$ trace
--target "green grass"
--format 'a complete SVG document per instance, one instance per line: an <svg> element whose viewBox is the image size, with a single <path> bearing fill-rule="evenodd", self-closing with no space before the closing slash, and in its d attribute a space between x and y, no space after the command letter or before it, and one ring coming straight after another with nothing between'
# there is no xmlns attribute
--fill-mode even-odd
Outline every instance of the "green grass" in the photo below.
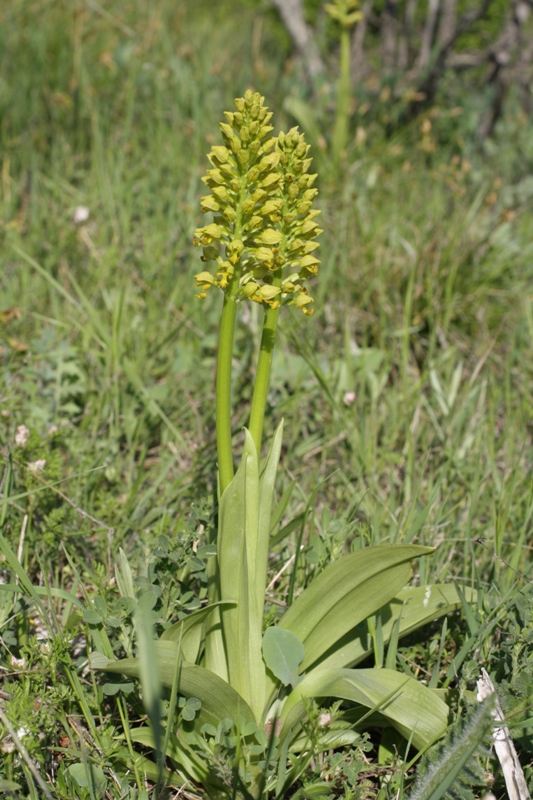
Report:
<svg viewBox="0 0 533 800"><path fill-rule="evenodd" d="M120 606L112 578L120 547L126 552L142 591L159 591L158 618L163 622L196 605L190 590L206 590L194 553L211 524L216 480L214 412L215 337L220 298L195 301L192 275L201 268L192 238L199 216L200 179L221 112L250 85L263 93L282 121L284 95L297 90L297 77L283 68L287 45L271 12L256 13L250 3L225 3L213 21L203 3L108 3L13 0L1 13L0 90L1 127L0 292L0 316L0 432L4 469L0 518L3 535L22 566L19 576L3 550L0 577L21 590L0 592L0 668L4 674L0 703L27 752L56 797L98 797L101 770L111 797L142 796L142 766L134 776L119 773L122 723L145 714L141 703L128 694L107 695L85 667L83 610L99 595L124 652L130 653L134 639L128 610ZM434 558L420 564L419 581L452 581L483 590L469 626L452 618L440 649L441 626L401 647L402 658L418 673L431 672L442 649L439 686L458 683L447 669L470 634L478 637L465 657L481 663L513 628L528 586L510 567L529 576L533 507L532 409L533 285L531 233L531 130L511 106L495 140L482 149L460 118L455 123L444 107L432 123L433 150L422 135L420 121L386 140L379 118L356 121L367 130L366 142L351 147L342 179L333 185L325 162L319 175L323 231L314 319L284 313L265 423L267 439L283 415L285 435L279 490L296 481L285 522L302 513L317 486L307 518L297 580L302 586L330 559L362 543L411 542L439 546ZM238 332L233 426L238 443L250 407L250 379L258 346L259 316L245 309ZM19 797L39 797L35 778L0 722L0 774L22 786ZM378 769L367 780L361 751L354 747L351 758L354 786L375 794L380 790ZM298 530L271 554L273 575L284 565L295 548ZM72 764L93 764L93 780L80 790ZM326 760L311 769L309 781L341 773ZM64 593L29 595L24 575L36 586L60 588ZM15 429L24 424L31 432L26 448L15 446ZM290 584L290 567L273 590L280 599ZM85 225L72 222L79 205L91 209ZM473 688L474 673L468 663L460 687ZM45 458L45 469L36 475L26 465ZM491 653L492 669L506 671Z"/></svg>

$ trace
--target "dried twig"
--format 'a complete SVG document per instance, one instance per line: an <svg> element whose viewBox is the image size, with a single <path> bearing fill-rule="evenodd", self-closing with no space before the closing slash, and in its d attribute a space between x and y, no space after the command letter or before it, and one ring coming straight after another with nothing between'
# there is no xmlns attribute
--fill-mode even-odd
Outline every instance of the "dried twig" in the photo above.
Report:
<svg viewBox="0 0 533 800"><path fill-rule="evenodd" d="M516 751L507 726L503 725L493 729L494 748L501 765L507 789L509 800L531 800L525 779ZM495 692L495 688L486 670L481 669L481 678L477 681L478 691L478 701L482 701ZM500 705L496 696L495 708L493 715L498 722L504 722L504 716Z"/></svg>

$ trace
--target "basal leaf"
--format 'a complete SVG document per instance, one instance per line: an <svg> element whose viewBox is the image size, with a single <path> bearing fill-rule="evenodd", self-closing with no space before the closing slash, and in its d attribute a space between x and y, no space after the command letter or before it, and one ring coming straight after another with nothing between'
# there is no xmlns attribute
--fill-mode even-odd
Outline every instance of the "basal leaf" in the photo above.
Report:
<svg viewBox="0 0 533 800"><path fill-rule="evenodd" d="M162 641L172 641L181 646L182 653L185 660L192 664L196 663L204 634L204 627L206 620L211 613L214 606L229 605L234 603L227 603L219 602L196 610L187 615L184 619L177 621L164 631L160 637Z"/></svg>
<svg viewBox="0 0 533 800"><path fill-rule="evenodd" d="M342 557L328 566L295 601L279 622L280 626L294 632L305 645L305 657L300 670L305 670L316 662L347 633L389 601L406 585L410 576L410 561L415 558L433 552L433 548L407 545L378 545Z"/></svg>
<svg viewBox="0 0 533 800"><path fill-rule="evenodd" d="M295 634L290 631L273 625L266 630L263 639L263 657L267 666L271 671L281 682L285 686L290 686L294 687L299 683L298 668L304 657L304 646Z"/></svg>
<svg viewBox="0 0 533 800"><path fill-rule="evenodd" d="M393 670L381 669L318 669L309 672L288 697L281 713L283 727L280 735L283 739L293 727L298 725L306 714L304 698L336 698L349 700L372 710L378 710L408 741L412 736L412 743L417 749L421 749L441 736L447 727L449 710L447 705L429 689L415 680Z"/></svg>
<svg viewBox="0 0 533 800"><path fill-rule="evenodd" d="M216 726L223 718L238 719L240 715L247 722L254 721L254 714L244 699L227 683L211 671L199 666L182 663L179 667L179 693L187 698L196 697L201 701L202 707L198 718L201 724L208 723ZM174 642L158 640L154 645L162 685L166 688L171 689L178 661L178 646ZM101 653L93 653L90 658L91 668L138 678L140 674L140 659L126 659L118 661L107 660Z"/></svg>
<svg viewBox="0 0 533 800"><path fill-rule="evenodd" d="M262 469L259 481L260 496L259 501L259 515L254 560L250 560L250 574L252 582L251 590L255 592L255 607L258 617L256 624L260 623L262 631L262 624L264 609L265 589L267 582L268 557L270 544L270 536L274 490L282 443L283 425L283 420L277 428ZM250 556L253 550L250 546Z"/></svg>
<svg viewBox="0 0 533 800"><path fill-rule="evenodd" d="M460 607L461 601L453 584L437 584L432 586L412 587L404 589L380 609L382 634L384 643L389 641L396 621L400 618L399 637L404 636L435 619L445 615ZM366 620L363 621L350 630L329 649L317 662L323 668L343 668L357 665L372 653L372 643ZM473 599L474 594L469 589L466 594L469 600Z"/></svg>
<svg viewBox="0 0 533 800"><path fill-rule="evenodd" d="M245 430L245 445L241 463L233 479L221 496L219 512L218 553L220 596L221 601L234 601L235 606L222 609L221 616L227 659L229 682L253 709L258 721L261 717L265 694L265 670L261 652L264 587L260 599L257 592L256 567L260 511L260 489L257 454L251 435Z"/></svg>

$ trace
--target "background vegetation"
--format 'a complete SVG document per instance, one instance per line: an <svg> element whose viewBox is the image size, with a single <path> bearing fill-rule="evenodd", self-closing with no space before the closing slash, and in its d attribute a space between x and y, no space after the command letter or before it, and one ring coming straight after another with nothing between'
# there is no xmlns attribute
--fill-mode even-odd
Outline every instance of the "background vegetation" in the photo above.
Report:
<svg viewBox="0 0 533 800"><path fill-rule="evenodd" d="M0 11L3 32L0 54L1 178L0 233L0 433L3 461L1 529L20 566L0 554L0 709L0 773L17 797L40 796L30 763L56 797L141 797L142 780L119 771L123 719L145 714L116 684L101 685L86 668L87 626L100 625L120 652L132 651L131 609L119 600L113 577L119 547L126 552L159 625L197 606L206 581L201 549L214 515L215 474L214 399L215 334L220 298L195 301L192 275L201 268L191 238L199 222L200 178L223 111L250 86L265 95L282 128L298 122L313 142L322 212L321 265L313 320L284 313L266 423L268 437L283 415L285 437L280 488L296 483L284 523L294 520L294 534L272 553L273 576L289 561L303 529L304 556L298 563L300 585L341 552L371 543L410 542L439 546L432 560L421 559L419 580L453 581L479 590L478 606L400 645L399 665L434 686L458 687L461 704L483 664L499 682L530 781L533 754L528 729L532 695L529 647L533 633L529 575L533 506L532 459L533 315L531 215L533 192L533 131L520 97L511 93L489 139L476 135L494 97L477 70L442 80L434 102L406 116L396 113L389 82L377 72L355 86L347 144L338 170L331 156L330 132L334 126L338 33L311 2L307 9L327 69L313 94L275 8L261 2L124 2L13 0ZM334 750L310 765L301 785L327 781L333 794L386 797L396 792L397 759L366 738L340 757ZM259 318L250 311L238 332L235 437L247 420ZM275 602L286 597L290 568L271 586ZM93 781L77 767L91 762ZM486 27L469 33L484 40Z"/></svg>

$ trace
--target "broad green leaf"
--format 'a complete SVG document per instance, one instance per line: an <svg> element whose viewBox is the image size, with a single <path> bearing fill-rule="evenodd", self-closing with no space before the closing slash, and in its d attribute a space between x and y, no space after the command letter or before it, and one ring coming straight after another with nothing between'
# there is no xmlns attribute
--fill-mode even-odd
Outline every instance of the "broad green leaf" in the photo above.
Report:
<svg viewBox="0 0 533 800"><path fill-rule="evenodd" d="M208 598L210 612L208 614L205 621L205 637L204 656L203 660L205 667L227 682L228 676L227 660L222 629L221 612L218 602L220 601L220 592L218 562L217 557L213 556L207 560Z"/></svg>
<svg viewBox="0 0 533 800"><path fill-rule="evenodd" d="M412 742L417 749L421 749L441 736L447 727L449 710L447 705L429 689L415 680L393 670L381 669L363 669L359 670L317 668L309 673L288 697L281 713L283 727L280 735L282 740L291 728L301 722L306 713L304 699L309 698L338 698L352 701L372 710L377 710L408 740L412 735Z"/></svg>
<svg viewBox="0 0 533 800"><path fill-rule="evenodd" d="M251 581L251 590L255 592L255 600L254 609L258 616L256 620L251 620L252 624L260 626L261 632L264 612L265 589L267 584L267 575L272 511L275 483L282 444L283 420L277 428L266 459L259 481L260 496L259 501L259 519L257 531L257 540L255 544L255 556L250 539L247 535L248 552L250 556L249 563L249 574Z"/></svg>
<svg viewBox="0 0 533 800"><path fill-rule="evenodd" d="M287 487L284 491L280 499L273 510L271 515L270 526L270 532L271 538L274 534L274 532L280 523L287 508L297 482L295 478Z"/></svg>
<svg viewBox="0 0 533 800"><path fill-rule="evenodd" d="M263 709L265 693L265 669L261 653L264 588L259 602L255 578L259 524L260 490L257 453L251 435L245 430L245 445L241 463L233 479L221 497L219 512L219 528L217 545L219 572L220 600L225 601L235 601L235 606L222 609L221 615L228 669L229 682L253 709L258 721Z"/></svg>
<svg viewBox="0 0 533 800"><path fill-rule="evenodd" d="M185 663L180 666L179 679L179 693L187 698L196 696L201 702L202 706L200 714L201 721L217 726L223 718L238 719L240 715L247 722L254 722L254 714L244 699L227 683L210 671L202 667ZM159 640L153 644L157 660L161 682L165 688L171 688L174 679L178 657L178 645L173 642ZM93 653L90 657L91 668L138 678L140 674L140 666L139 659L126 659L118 661L107 660L101 653Z"/></svg>
<svg viewBox="0 0 533 800"><path fill-rule="evenodd" d="M437 584L432 586L410 587L403 590L377 612L381 615L383 642L387 643L390 639L396 622L400 618L399 637L405 636L420 627L439 617L443 616L460 607L461 601L453 584ZM349 631L326 652L319 661L321 668L341 668L354 666L362 661L372 653L372 644L366 619ZM467 596L470 600L475 596L469 589Z"/></svg>
<svg viewBox="0 0 533 800"><path fill-rule="evenodd" d="M162 691L157 654L154 647L155 643L152 620L150 614L150 608L144 607L139 603L134 616L136 632L139 665L140 669L139 673L142 689L142 698L154 735L159 764L162 770L163 760L161 749L163 729L162 728L162 710L161 699Z"/></svg>
<svg viewBox="0 0 533 800"><path fill-rule="evenodd" d="M304 646L295 634L290 631L273 625L266 630L263 639L263 655L266 665L285 687L290 685L294 688L299 682L298 668L304 657Z"/></svg>
<svg viewBox="0 0 533 800"><path fill-rule="evenodd" d="M356 626L393 598L407 583L411 574L409 564L412 559L433 552L433 548L408 545L377 545L342 557L328 566L296 600L280 620L280 626L289 629L299 637L305 646L305 657L300 670L306 670Z"/></svg>
<svg viewBox="0 0 533 800"><path fill-rule="evenodd" d="M194 611L181 620L179 620L164 631L160 637L162 641L172 641L181 646L181 651L185 660L192 664L196 663L201 645L202 640L205 634L204 629L205 622L211 613L213 606L219 606L224 604L220 602Z"/></svg>

